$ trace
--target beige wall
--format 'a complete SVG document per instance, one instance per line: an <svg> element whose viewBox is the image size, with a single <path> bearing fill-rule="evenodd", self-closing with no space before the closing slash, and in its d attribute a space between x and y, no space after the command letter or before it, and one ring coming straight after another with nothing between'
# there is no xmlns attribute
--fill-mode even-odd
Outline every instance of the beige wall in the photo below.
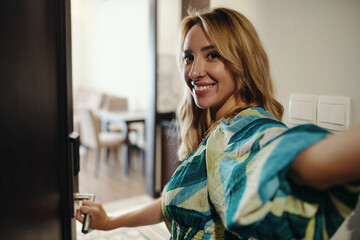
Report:
<svg viewBox="0 0 360 240"><path fill-rule="evenodd" d="M269 56L273 78L275 83L278 98L285 108L284 122L288 124L288 101L291 93L302 93L319 95L342 96L349 96L352 101L352 125L360 123L360 1L354 0L320 0L316 1L310 0L295 1L287 0L210 0L211 7L218 6L225 6L233 8L244 14L255 26Z"/></svg>

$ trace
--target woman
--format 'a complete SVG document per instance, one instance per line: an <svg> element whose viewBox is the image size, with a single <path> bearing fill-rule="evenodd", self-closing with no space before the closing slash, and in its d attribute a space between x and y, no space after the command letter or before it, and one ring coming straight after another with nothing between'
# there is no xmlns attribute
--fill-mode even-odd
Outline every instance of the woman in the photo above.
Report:
<svg viewBox="0 0 360 240"><path fill-rule="evenodd" d="M130 227L157 223L164 220L172 234L172 239L291 239L295 238L322 239L330 237L336 230L344 219L355 207L360 189L358 185L348 183L360 179L360 128L358 127L349 132L332 136L326 131L310 124L289 129L280 121L284 108L274 99L268 60L255 30L249 21L238 12L224 8L218 8L202 13L195 13L183 20L181 27L180 52L183 58L180 65L187 88L184 99L177 113L180 126L181 140L179 151L179 157L183 162L163 190L162 197L143 209L114 218L108 217L100 204L84 201L77 215L78 221L83 221L82 214L89 213L92 217L91 227L97 229L112 229L123 226Z"/></svg>

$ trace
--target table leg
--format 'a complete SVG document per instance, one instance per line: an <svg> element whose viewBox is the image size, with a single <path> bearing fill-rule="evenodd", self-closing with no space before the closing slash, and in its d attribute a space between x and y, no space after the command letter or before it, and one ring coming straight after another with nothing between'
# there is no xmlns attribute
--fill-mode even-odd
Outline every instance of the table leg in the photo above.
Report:
<svg viewBox="0 0 360 240"><path fill-rule="evenodd" d="M124 143L122 146L122 158L121 156L122 162L122 170L123 174L128 175L129 171L129 164L130 160L129 147L127 143Z"/></svg>

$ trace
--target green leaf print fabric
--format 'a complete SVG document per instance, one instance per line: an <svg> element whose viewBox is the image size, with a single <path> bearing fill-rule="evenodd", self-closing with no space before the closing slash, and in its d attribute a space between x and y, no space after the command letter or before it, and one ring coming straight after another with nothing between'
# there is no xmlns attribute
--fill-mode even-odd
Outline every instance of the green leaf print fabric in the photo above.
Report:
<svg viewBox="0 0 360 240"><path fill-rule="evenodd" d="M196 150L180 165L169 182L165 187L162 194L162 212L173 239L327 239L331 237L343 221L355 207L360 189L359 184L348 184L335 187L325 191L318 191L309 187L300 187L288 180L286 175L291 162L301 151L324 138L328 132L314 125L302 125L290 129L263 109L257 107L244 110L231 120L224 120Z"/></svg>

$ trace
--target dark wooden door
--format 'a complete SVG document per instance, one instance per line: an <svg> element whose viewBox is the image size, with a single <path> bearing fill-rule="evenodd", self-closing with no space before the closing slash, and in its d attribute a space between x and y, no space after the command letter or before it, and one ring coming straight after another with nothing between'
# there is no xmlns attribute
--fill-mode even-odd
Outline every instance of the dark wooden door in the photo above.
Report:
<svg viewBox="0 0 360 240"><path fill-rule="evenodd" d="M72 130L70 40L70 0L15 0L7 1L3 0L0 5L0 167L0 239L74 239L74 222L72 205L73 183L73 163L70 155L69 134Z"/></svg>

